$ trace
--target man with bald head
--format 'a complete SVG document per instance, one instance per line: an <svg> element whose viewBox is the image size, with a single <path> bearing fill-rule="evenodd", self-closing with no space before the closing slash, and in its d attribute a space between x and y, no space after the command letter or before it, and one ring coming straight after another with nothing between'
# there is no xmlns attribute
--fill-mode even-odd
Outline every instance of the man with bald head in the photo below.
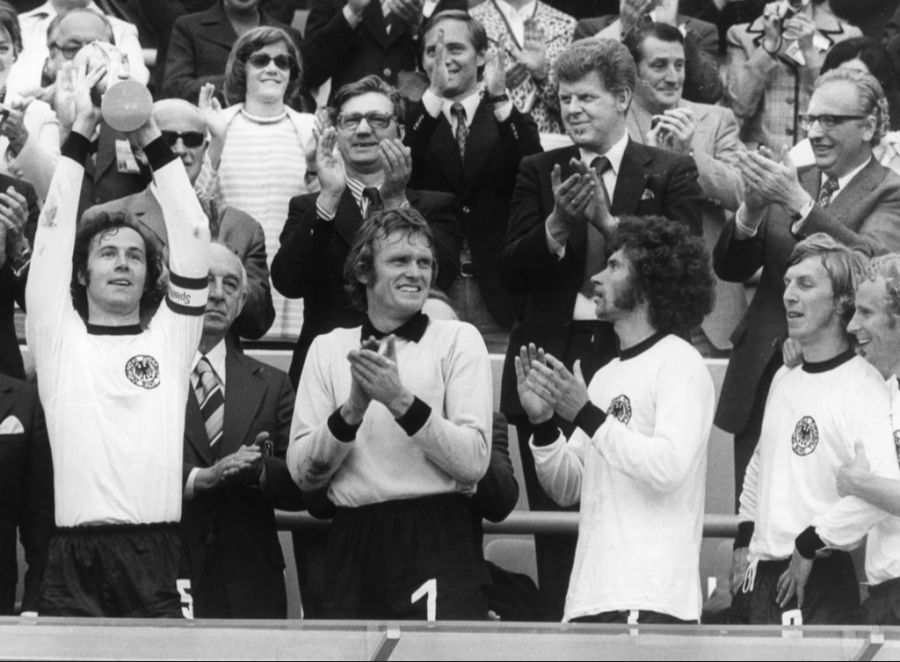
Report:
<svg viewBox="0 0 900 662"><path fill-rule="evenodd" d="M101 19L89 22L101 25L105 36L98 40L114 43L120 51L127 55L132 78L146 84L150 76L143 59L143 53L136 26L113 16L108 16L91 0L49 0L41 6L19 16L23 43L23 50L12 68L7 85L7 94L18 96L32 96L41 85L42 74L46 59L54 60L62 55L71 60L78 48L96 38L87 34L79 34L90 19L89 13ZM60 29L64 24L55 20L63 14L71 14L66 17L64 29ZM80 27L70 34L69 30L76 24Z"/></svg>
<svg viewBox="0 0 900 662"><path fill-rule="evenodd" d="M190 380L195 397L188 397L185 428L184 459L184 498L180 530L187 563L194 615L199 618L286 618L287 608L283 571L284 563L278 538L273 509L298 510L302 507L301 493L292 480L284 461L289 439L294 396L287 374L245 356L223 340L248 298L246 271L230 247L215 241L210 246L209 289L202 336Z"/></svg>
<svg viewBox="0 0 900 662"><path fill-rule="evenodd" d="M211 236L230 248L240 259L247 274L248 294L241 313L231 327L234 337L259 338L269 329L275 317L272 304L264 233L259 223L247 214L233 207L217 207L215 203L201 197L200 201L210 220ZM167 99L154 103L153 115L171 149L182 161L192 184L197 181L208 146L206 122L196 106L181 99ZM166 243L166 231L155 189L152 185L138 193L87 209L84 218L91 218L101 212L124 211L150 231L150 235L165 249Z"/></svg>

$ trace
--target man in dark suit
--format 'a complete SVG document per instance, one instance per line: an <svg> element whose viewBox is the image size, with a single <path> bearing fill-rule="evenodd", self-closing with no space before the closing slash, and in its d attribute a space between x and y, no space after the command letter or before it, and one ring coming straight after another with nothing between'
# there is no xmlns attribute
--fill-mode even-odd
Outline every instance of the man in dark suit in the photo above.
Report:
<svg viewBox="0 0 900 662"><path fill-rule="evenodd" d="M206 83L214 83L219 100L224 103L223 91L225 66L232 47L240 34L253 27L260 26L275 26L286 30L303 53L303 41L299 33L269 16L266 12L260 9L258 0L219 0L209 9L178 18L174 24L165 63L165 74L162 79L162 97L178 97L197 104L201 86ZM327 79L320 76L315 58L304 57L302 63L304 74L304 85L315 88Z"/></svg>
<svg viewBox="0 0 900 662"><path fill-rule="evenodd" d="M231 207L220 209L213 202L200 198L210 220L211 235L230 248L241 260L248 276L248 297L230 332L235 336L256 339L264 335L274 320L275 315L271 297L264 233L259 223L241 210ZM206 123L197 106L182 100L168 99L154 103L154 118L175 154L180 157L192 184L197 181L208 146L206 138ZM152 186L137 193L90 208L84 214L83 221L94 218L100 213L125 212L148 230L150 235L165 252L167 236L161 207Z"/></svg>
<svg viewBox="0 0 900 662"><path fill-rule="evenodd" d="M759 438L762 415L772 378L782 363L781 346L787 336L783 278L790 254L798 240L816 232L825 232L842 243L876 253L900 251L900 177L872 159L872 145L877 145L887 129L888 117L882 107L884 94L874 77L857 71L833 70L818 79L804 119L817 164L796 172L790 165L778 163L768 151L741 154L741 165L746 194L735 218L725 225L714 252L714 269L720 278L741 283L763 267L757 292L747 312L732 335L734 349L723 384L714 424L735 436L735 487L739 495L745 469Z"/></svg>
<svg viewBox="0 0 900 662"><path fill-rule="evenodd" d="M332 98L340 87L371 74L380 76L391 84L398 87L407 98L418 99L426 85L417 73L419 58L418 31L425 19L438 12L452 9L467 10L467 0L394 0L389 3L384 0L315 0L312 4L305 31L308 59L321 64L323 80L331 77Z"/></svg>
<svg viewBox="0 0 900 662"><path fill-rule="evenodd" d="M50 531L53 525L53 483L51 454L43 415L35 387L31 384L0 374L0 466L2 473L0 480L0 615L13 615L15 611L15 597L18 572L17 555L17 529L21 538L28 566L21 608L22 612L36 612L42 575L46 560Z"/></svg>
<svg viewBox="0 0 900 662"><path fill-rule="evenodd" d="M464 12L452 11L434 15L425 27L423 63L430 79L430 87L411 111L406 141L412 150L414 168L411 183L416 188L453 192L462 204L462 225L465 241L461 262L461 278L448 294L462 319L475 325L484 335L501 333L513 324L520 301L501 285L497 258L505 235L515 175L522 157L542 151L534 119L514 108L505 90L504 68L494 53L488 54L488 40L483 26ZM479 93L479 76L483 71L484 96Z"/></svg>
<svg viewBox="0 0 900 662"><path fill-rule="evenodd" d="M335 97L336 126L324 131L317 147L316 165L322 192L295 197L291 200L288 218L280 239L281 245L272 263L272 283L285 297L304 298L304 324L295 348L290 370L292 382L297 383L310 345L315 337L339 327L349 328L361 324L366 317L354 306L344 288L344 262L366 215L376 210L408 206L415 208L426 218L435 236L438 265L437 286L447 289L456 277L460 244L456 202L451 195L407 188L412 164L410 153L400 142L403 101L398 91L373 75L341 88Z"/></svg>
<svg viewBox="0 0 900 662"><path fill-rule="evenodd" d="M683 95L688 101L713 104L725 95L718 68L719 39L717 25L678 13L679 0L666 0L645 13L638 13L638 8L642 3L638 0L620 0L620 15L614 14L580 20L576 26L573 39L578 39L591 37L621 39L638 23L649 21L665 23L679 29L684 36L685 64L685 77ZM651 5L644 4L642 8L646 11Z"/></svg>
<svg viewBox="0 0 900 662"><path fill-rule="evenodd" d="M34 238L39 210L38 201L34 190L29 183L0 174L0 253L0 373L21 379L26 376L15 327L15 303L24 310L25 288L31 253L31 242Z"/></svg>
<svg viewBox="0 0 900 662"><path fill-rule="evenodd" d="M696 167L691 158L629 141L626 129L626 114L632 99L636 76L635 63L624 45L614 40L584 40L570 45L557 62L562 119L575 145L523 159L514 193L506 242L500 257L501 274L508 289L526 296L522 315L513 330L504 367L500 410L517 426L527 492L532 510L558 509L538 484L528 443L532 433L517 397L514 359L522 345L534 343L570 365L579 358L586 381L617 353L611 325L595 320L590 277L604 268L608 243L614 239L618 215L664 215L684 223L698 236L702 233L702 198ZM574 538L566 549L561 540L537 535L538 571L542 593L560 617L574 549Z"/></svg>
<svg viewBox="0 0 900 662"><path fill-rule="evenodd" d="M288 445L294 393L284 373L244 356L223 340L247 296L246 276L238 258L224 244L212 243L210 250L210 287L202 337L191 381L196 398L189 395L186 414L184 457L184 503L180 529L189 568L195 616L205 618L285 618L287 613L283 558L278 538L273 509L298 510L303 507L301 493L291 478L283 459Z"/></svg>

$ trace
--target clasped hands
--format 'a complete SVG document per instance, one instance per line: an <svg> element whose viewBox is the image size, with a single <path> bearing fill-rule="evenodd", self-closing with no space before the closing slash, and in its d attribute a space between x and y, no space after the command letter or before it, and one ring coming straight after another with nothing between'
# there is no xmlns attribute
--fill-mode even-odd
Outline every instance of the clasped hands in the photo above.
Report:
<svg viewBox="0 0 900 662"><path fill-rule="evenodd" d="M606 193L599 175L580 160L573 158L569 164L576 172L562 182L562 170L559 164L554 165L551 174L551 184L554 197L554 208L548 220L548 229L551 235L559 244L564 246L573 229L578 225L589 221L606 239L611 236L617 224L616 219L611 213Z"/></svg>
<svg viewBox="0 0 900 662"><path fill-rule="evenodd" d="M767 147L762 146L756 151L738 151L738 160L744 192L744 204L750 213L759 213L769 204L778 204L792 214L798 213L811 199L810 195L805 191L799 181L796 168L791 161L786 148L783 152L780 162Z"/></svg>
<svg viewBox="0 0 900 662"><path fill-rule="evenodd" d="M359 425L371 401L381 402L396 419L406 413L413 402L414 396L403 384L400 378L396 354L396 337L392 334L378 342L373 336L363 341L359 349L351 350L347 356L349 362L352 381L350 395L341 408L341 416L349 425Z"/></svg>
<svg viewBox="0 0 900 662"><path fill-rule="evenodd" d="M515 364L518 393L524 410L532 424L544 423L551 418L555 412L566 421L573 421L581 410L589 401L587 386L581 370L580 361L576 360L573 366L573 371L569 371L562 362L532 343L520 348L519 356L515 356Z"/></svg>

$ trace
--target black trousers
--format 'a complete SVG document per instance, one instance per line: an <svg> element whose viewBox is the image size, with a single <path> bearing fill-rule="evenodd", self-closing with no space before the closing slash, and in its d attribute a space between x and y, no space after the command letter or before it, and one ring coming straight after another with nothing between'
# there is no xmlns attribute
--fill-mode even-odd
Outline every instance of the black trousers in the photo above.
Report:
<svg viewBox="0 0 900 662"><path fill-rule="evenodd" d="M900 625L900 578L896 578L869 587L869 596L862 604L861 609L861 622L867 625L886 625L895 626Z"/></svg>
<svg viewBox="0 0 900 662"><path fill-rule="evenodd" d="M619 610L615 611L610 611L588 616L579 617L571 620L572 623L620 624L625 624L629 622L630 610ZM639 624L673 624L694 625L698 624L696 620L689 621L680 619L667 614L650 610L638 610L636 622Z"/></svg>

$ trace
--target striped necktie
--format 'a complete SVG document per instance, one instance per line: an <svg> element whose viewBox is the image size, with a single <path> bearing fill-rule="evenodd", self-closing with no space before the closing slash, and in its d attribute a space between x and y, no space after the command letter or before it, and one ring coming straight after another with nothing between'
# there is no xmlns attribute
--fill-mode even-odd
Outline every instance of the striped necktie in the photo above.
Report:
<svg viewBox="0 0 900 662"><path fill-rule="evenodd" d="M586 250L582 284L579 292L590 299L593 295L593 285L591 277L604 269L606 260L605 255L606 248L604 239L600 231L592 223L586 222ZM590 165L600 178L602 190L608 207L611 204L609 194L603 179L603 174L612 167L607 157L602 156L593 159Z"/></svg>
<svg viewBox="0 0 900 662"><path fill-rule="evenodd" d="M458 147L461 161L464 162L465 158L466 143L469 135L469 129L466 123L467 114L464 106L458 102L454 102L451 107L450 111L452 116L456 119L456 126L455 137Z"/></svg>
<svg viewBox="0 0 900 662"><path fill-rule="evenodd" d="M374 187L364 187L361 198L361 214L364 219L368 219L373 213L384 210L383 201L378 188Z"/></svg>
<svg viewBox="0 0 900 662"><path fill-rule="evenodd" d="M197 377L195 392L200 408L211 447L215 447L222 437L223 433L224 411L224 395L219 379L205 355L198 362L194 372Z"/></svg>
<svg viewBox="0 0 900 662"><path fill-rule="evenodd" d="M827 208L830 204L833 195L839 188L839 184L837 180L827 175L825 181L822 185L817 200L818 205L823 208Z"/></svg>

